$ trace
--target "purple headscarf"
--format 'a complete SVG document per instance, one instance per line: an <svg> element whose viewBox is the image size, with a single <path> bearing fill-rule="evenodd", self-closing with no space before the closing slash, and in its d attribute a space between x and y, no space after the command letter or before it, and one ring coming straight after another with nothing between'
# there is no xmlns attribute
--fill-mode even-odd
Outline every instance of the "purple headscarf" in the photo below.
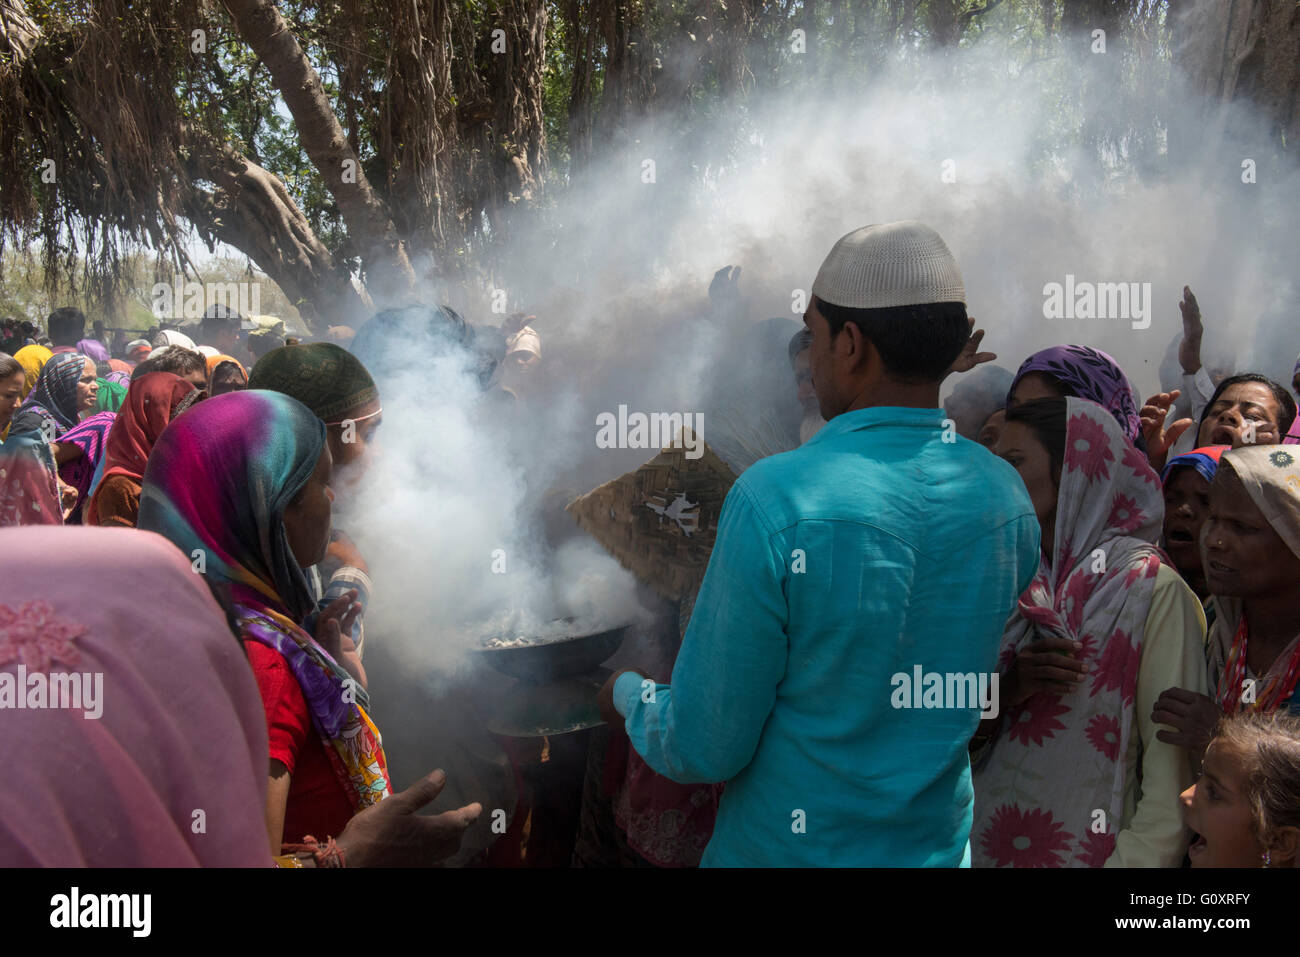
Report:
<svg viewBox="0 0 1300 957"><path fill-rule="evenodd" d="M100 341L92 338L86 338L79 341L76 347L79 352L97 362L108 362L111 357L108 351Z"/></svg>
<svg viewBox="0 0 1300 957"><path fill-rule="evenodd" d="M1137 443L1142 432L1137 395L1130 381L1112 357L1098 350L1078 345L1067 345L1045 349L1033 354L1020 366L1008 391L1008 400L1023 376L1034 372L1049 375L1070 395L1092 401L1107 409L1121 426L1130 442Z"/></svg>

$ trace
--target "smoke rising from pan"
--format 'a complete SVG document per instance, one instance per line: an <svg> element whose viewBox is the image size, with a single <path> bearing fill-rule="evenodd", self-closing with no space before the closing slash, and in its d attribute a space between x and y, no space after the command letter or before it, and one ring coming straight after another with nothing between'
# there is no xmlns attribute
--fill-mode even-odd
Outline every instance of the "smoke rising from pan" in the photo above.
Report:
<svg viewBox="0 0 1300 957"><path fill-rule="evenodd" d="M1255 369L1288 382L1300 335L1294 328L1294 211L1300 207L1300 176L1258 149L1266 139L1248 121L1231 124L1255 145L1207 143L1197 157L1163 155L1121 140L1107 157L1071 144L1065 134L1090 118L1060 116L1073 84L1086 78L1089 104L1129 102L1107 92L1122 72L1081 39L1064 42L1061 55L1018 76L996 39L933 60L917 53L863 89L803 92L737 104L708 141L683 142L672 130L646 126L572 185L531 231L513 236L505 268L486 289L429 289L428 301L449 301L476 323L493 322L492 289L505 289L511 307L535 313L545 356L512 413L485 411L473 378L441 361L384 387L383 450L364 503L341 525L356 536L375 573L373 634L422 667L451 669L473 633L541 621L574 600L574 583L592 583L583 607L596 618L632 610L633 580L591 543L553 552L546 542L573 525L560 509L570 498L645 462L646 450L597 448L596 417L619 409L704 413L706 423L770 434L785 408L797 419L793 380L783 352L820 261L838 236L867 223L919 218L943 234L963 272L969 310L987 332L983 345L1011 370L1038 348L1070 342L1094 346L1115 356L1145 398L1160 386L1158 370L1181 326L1177 303L1185 283L1197 293L1207 325L1205 351L1235 352L1238 369ZM1071 277L1091 283L1151 283L1151 327L1120 319L1046 319L1044 287ZM1205 126L1203 107L1173 77L1159 115L1169 129ZM705 294L715 270L727 263L743 266L735 310L721 315ZM492 572L493 550L505 550L508 573ZM1242 182L1245 159L1257 166L1257 182ZM704 428L710 445L728 438Z"/></svg>

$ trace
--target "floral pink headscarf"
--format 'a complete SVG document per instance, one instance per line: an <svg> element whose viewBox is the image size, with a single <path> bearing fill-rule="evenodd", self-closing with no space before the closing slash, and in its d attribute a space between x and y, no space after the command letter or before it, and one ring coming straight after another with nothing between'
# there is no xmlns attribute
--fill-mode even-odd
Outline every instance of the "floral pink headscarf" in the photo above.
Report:
<svg viewBox="0 0 1300 957"><path fill-rule="evenodd" d="M1155 544L1162 528L1163 500L1158 477L1109 412L1089 400L1067 398L1068 427L1058 495L1053 554L1050 565L1045 560L1021 598L1004 634L998 669L1004 674L1023 646L1044 637L1065 637L1081 642L1089 671L1079 688L1063 695L1042 692L1005 711L991 750L980 759L974 775L975 806L971 845L974 866L1100 867L1114 849L1126 788L1126 758L1134 723L1134 707L1142 641L1161 556ZM1105 810L1105 833L1093 832L1096 809Z"/></svg>
<svg viewBox="0 0 1300 957"><path fill-rule="evenodd" d="M132 529L26 527L4 531L6 547L0 553L0 688L56 687L50 676L79 675L101 676L93 711L84 699L69 707L5 707L0 745L0 866L86 867L271 866L264 820L268 746L265 719L255 679L219 605L179 551L159 535ZM165 598L165 614L154 602Z"/></svg>

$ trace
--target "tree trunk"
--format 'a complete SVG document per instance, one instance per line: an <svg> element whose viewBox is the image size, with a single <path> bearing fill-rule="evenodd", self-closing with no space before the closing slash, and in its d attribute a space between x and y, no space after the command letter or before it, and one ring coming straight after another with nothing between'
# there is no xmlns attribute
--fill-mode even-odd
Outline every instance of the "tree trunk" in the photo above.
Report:
<svg viewBox="0 0 1300 957"><path fill-rule="evenodd" d="M935 48L943 49L955 46L960 34L958 27L958 0L930 0L927 10L927 17L930 34L930 42Z"/></svg>
<svg viewBox="0 0 1300 957"><path fill-rule="evenodd" d="M506 35L504 55L495 55L493 61L495 68L491 81L494 104L494 132L501 165L497 181L504 184L508 195L502 198L507 203L535 199L544 172L545 148L543 105L543 88L547 13L545 0L503 0L501 23Z"/></svg>
<svg viewBox="0 0 1300 957"><path fill-rule="evenodd" d="M379 300L395 301L410 295L416 278L405 249L387 209L363 173L359 158L349 145L317 74L273 0L222 0L241 35L267 67L296 124L302 146L322 177L323 183L337 203L349 235L349 242L365 264Z"/></svg>
<svg viewBox="0 0 1300 957"><path fill-rule="evenodd" d="M1273 147L1294 150L1292 143L1300 113L1300 7L1292 0L1184 0L1170 6L1174 29L1174 58L1191 82L1193 89L1207 98L1204 129L1199 123L1179 134L1180 146L1193 151L1208 129L1215 138L1233 138L1226 106L1237 100L1249 100L1266 116Z"/></svg>
<svg viewBox="0 0 1300 957"><path fill-rule="evenodd" d="M317 236L279 178L226 146L203 141L200 133L191 135L189 173L192 179L206 179L219 187L213 194L196 188L185 195L185 215L206 234L239 250L257 264L282 290L314 333L323 334L329 325L356 324L374 310L352 283L346 269L339 265Z"/></svg>
<svg viewBox="0 0 1300 957"><path fill-rule="evenodd" d="M579 175L588 168L592 153L593 81L598 65L596 61L596 30L591 21L590 4L581 0L564 0L561 10L565 23L567 44L565 52L572 66L568 106L570 169L571 175Z"/></svg>
<svg viewBox="0 0 1300 957"><path fill-rule="evenodd" d="M8 0L0 4L0 49L6 50L13 58L17 67L30 55L40 37L40 29L30 17L22 0Z"/></svg>
<svg viewBox="0 0 1300 957"><path fill-rule="evenodd" d="M644 12L640 0L603 0L598 8L606 51L605 68L600 102L593 125L594 135L616 149L631 146L630 129L645 118L651 95L647 42L642 26Z"/></svg>

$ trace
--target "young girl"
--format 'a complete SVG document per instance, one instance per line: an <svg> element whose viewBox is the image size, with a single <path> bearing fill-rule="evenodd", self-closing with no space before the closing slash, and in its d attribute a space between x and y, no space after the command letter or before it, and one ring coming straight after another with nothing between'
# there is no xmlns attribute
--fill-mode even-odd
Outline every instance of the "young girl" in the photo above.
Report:
<svg viewBox="0 0 1300 957"><path fill-rule="evenodd" d="M1185 823L1197 836L1189 851L1192 867L1300 867L1300 719L1281 713L1247 712L1222 721L1206 751L1201 778L1181 795Z"/></svg>

